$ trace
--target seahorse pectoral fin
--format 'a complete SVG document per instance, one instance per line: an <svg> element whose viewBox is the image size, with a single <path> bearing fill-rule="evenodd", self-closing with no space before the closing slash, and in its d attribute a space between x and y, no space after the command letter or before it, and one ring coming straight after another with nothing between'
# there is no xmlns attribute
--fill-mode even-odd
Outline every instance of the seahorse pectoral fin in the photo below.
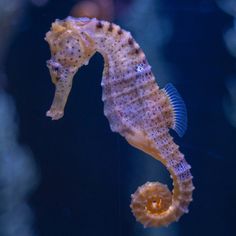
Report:
<svg viewBox="0 0 236 236"><path fill-rule="evenodd" d="M170 104L172 109L172 120L173 118L172 124L170 128L171 128L176 131L177 135L181 137L183 136L187 128L187 113L186 106L182 98L174 86L170 83L169 83L161 90L163 90L169 99Z"/></svg>

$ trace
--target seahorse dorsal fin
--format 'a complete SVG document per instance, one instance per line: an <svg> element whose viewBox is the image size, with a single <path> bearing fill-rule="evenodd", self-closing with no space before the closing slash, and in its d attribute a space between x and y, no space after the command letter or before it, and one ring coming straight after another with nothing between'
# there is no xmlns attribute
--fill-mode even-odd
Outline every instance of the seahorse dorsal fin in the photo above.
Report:
<svg viewBox="0 0 236 236"><path fill-rule="evenodd" d="M187 113L186 106L182 98L179 93L174 86L170 83L168 83L163 89L164 93L165 92L169 99L173 110L173 124L171 128L174 130L175 130L179 137L182 137L184 134L187 128Z"/></svg>

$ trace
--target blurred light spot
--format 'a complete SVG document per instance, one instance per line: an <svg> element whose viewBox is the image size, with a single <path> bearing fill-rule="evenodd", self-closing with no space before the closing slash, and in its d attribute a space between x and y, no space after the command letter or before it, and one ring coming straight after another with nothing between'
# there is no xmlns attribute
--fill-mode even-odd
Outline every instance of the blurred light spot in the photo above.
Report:
<svg viewBox="0 0 236 236"><path fill-rule="evenodd" d="M233 28L229 29L225 34L224 37L226 45L230 53L235 57L236 57L236 30Z"/></svg>
<svg viewBox="0 0 236 236"><path fill-rule="evenodd" d="M217 2L220 8L230 15L234 16L234 26L230 29L224 34L224 40L227 48L230 54L236 58L236 0L218 0ZM235 75L226 82L226 87L228 91L228 96L226 96L223 100L223 106L226 117L231 125L235 127L236 127L236 77Z"/></svg>
<svg viewBox="0 0 236 236"><path fill-rule="evenodd" d="M0 44L0 67L4 59L7 48L7 47L10 43L11 36L13 35L15 31L20 29L16 27L16 24L19 23L23 12L26 1L27 0L10 0L12 1L4 0L0 0L0 27L1 31Z"/></svg>
<svg viewBox="0 0 236 236"><path fill-rule="evenodd" d="M96 18L105 20L112 21L114 16L114 7L113 0L87 0L79 2L72 8L70 15L76 17L83 17Z"/></svg>
<svg viewBox="0 0 236 236"><path fill-rule="evenodd" d="M33 223L33 218L31 210L28 206L28 205L23 203L8 211L2 214L0 214L0 235L3 236L31 236L35 235L35 233L32 227Z"/></svg>
<svg viewBox="0 0 236 236"><path fill-rule="evenodd" d="M236 0L217 0L218 6L227 13L231 15L236 17Z"/></svg>
<svg viewBox="0 0 236 236"><path fill-rule="evenodd" d="M236 57L236 27L230 29L224 34L224 38L227 48L232 56Z"/></svg>
<svg viewBox="0 0 236 236"><path fill-rule="evenodd" d="M85 17L94 18L92 17L98 18L99 14L99 9L98 5L94 2L90 1L83 1L85 2L80 2L78 3L72 8L71 13L70 15L76 17Z"/></svg>
<svg viewBox="0 0 236 236"><path fill-rule="evenodd" d="M4 92L0 90L0 168L0 236L30 236L34 235L32 232L32 214L30 209L26 202L30 194L34 189L38 182L38 174L31 153L27 148L20 146L17 142L17 125L15 119L15 111L12 99Z"/></svg>

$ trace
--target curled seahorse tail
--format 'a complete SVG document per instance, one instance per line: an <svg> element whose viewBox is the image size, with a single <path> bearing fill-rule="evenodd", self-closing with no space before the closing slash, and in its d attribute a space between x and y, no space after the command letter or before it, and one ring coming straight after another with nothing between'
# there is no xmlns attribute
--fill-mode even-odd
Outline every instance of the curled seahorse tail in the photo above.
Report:
<svg viewBox="0 0 236 236"><path fill-rule="evenodd" d="M149 140L148 142L143 140L141 141L149 145L142 144L138 145L133 143L128 139L129 143L151 155L151 156L160 161L164 164L170 173L171 177L173 180L173 191L171 193L167 186L158 182L148 182L138 188L132 196L132 200L130 206L135 217L140 222L146 227L156 227L167 226L171 223L178 220L184 213L188 213L188 208L189 204L192 200L192 193L194 189L192 181L192 176L190 172L190 166L186 161L183 154L178 150L178 146L173 141L169 134L167 137L163 137L163 140L169 140L163 145L158 144L159 148L157 150L157 145L153 142Z"/></svg>
<svg viewBox="0 0 236 236"><path fill-rule="evenodd" d="M162 215L170 206L172 201L172 195L170 191L167 186L158 182L148 182L138 188L135 193L131 195L132 200L130 206L135 217L137 221L141 222L145 227L157 227L166 226L175 219L169 218L174 216L169 214Z"/></svg>

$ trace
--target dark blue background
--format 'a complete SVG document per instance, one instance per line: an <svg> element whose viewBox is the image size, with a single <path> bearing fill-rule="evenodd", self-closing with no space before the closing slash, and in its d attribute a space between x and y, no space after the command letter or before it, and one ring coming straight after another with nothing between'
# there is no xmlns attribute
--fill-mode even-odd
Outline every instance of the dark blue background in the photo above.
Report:
<svg viewBox="0 0 236 236"><path fill-rule="evenodd" d="M129 207L130 195L140 183L131 189L126 187L128 180L137 178L131 174L135 161L129 154L134 150L119 135L110 131L108 120L104 117L100 83L103 69L103 61L100 55L96 54L87 67L83 67L76 76L63 119L53 122L44 115L50 107L54 91L45 62L50 58L50 52L47 44L43 39L55 18L66 18L75 1L54 0L49 2L46 6L39 8L29 4L27 8L26 16L19 26L19 30L10 46L6 62L7 74L10 80L8 90L14 97L19 115L20 135L20 142L29 146L33 153L41 174L41 183L30 200L35 216L35 227L39 236L72 236L76 235L91 236L128 236L135 235L134 228L145 234L142 226L135 222ZM182 1L162 1L161 11L170 19L173 29L173 34L168 44L163 49L165 60L174 64L179 72L176 79L179 85L178 89L184 98L188 109L189 125L187 132L183 139L176 138L192 167L196 189L194 193L194 201L190 207L190 213L179 221L179 235L194 236L204 235L225 236L236 235L235 225L236 213L235 155L236 147L236 130L226 120L222 104L223 98L228 94L225 85L227 77L235 73L235 58L231 57L225 47L223 40L223 32L232 25L232 18L217 7L214 1L188 0ZM142 158L137 157L137 161L142 162Z"/></svg>

